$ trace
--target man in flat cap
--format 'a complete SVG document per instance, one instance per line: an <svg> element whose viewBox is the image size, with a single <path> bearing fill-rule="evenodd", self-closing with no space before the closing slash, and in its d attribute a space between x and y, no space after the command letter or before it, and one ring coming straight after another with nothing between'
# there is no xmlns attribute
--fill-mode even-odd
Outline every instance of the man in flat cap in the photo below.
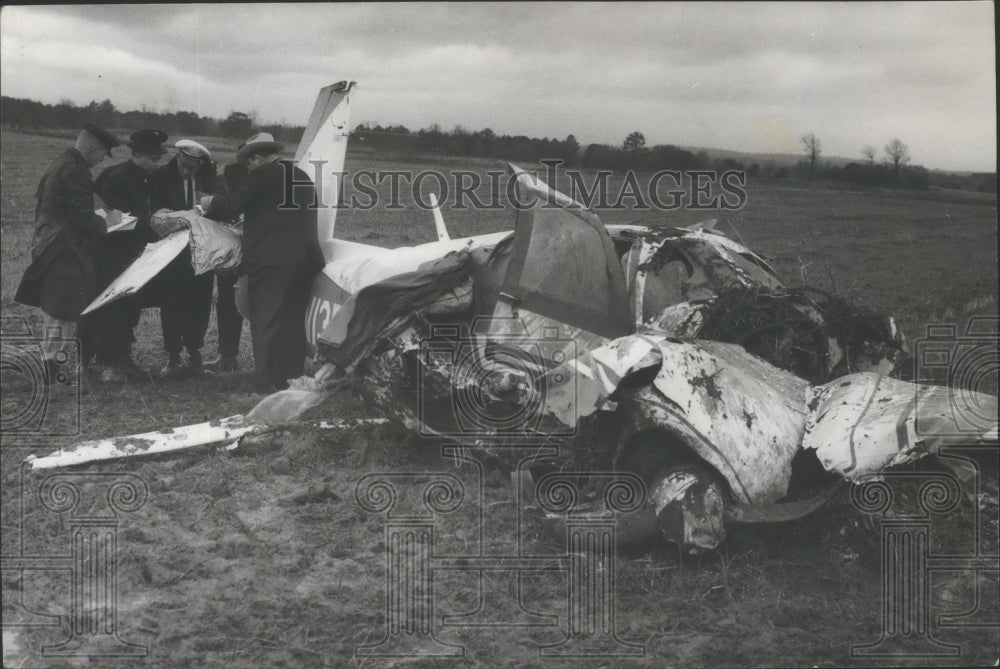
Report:
<svg viewBox="0 0 1000 669"><path fill-rule="evenodd" d="M280 151L285 147L266 132L250 137L237 154L237 160L247 164L250 172L242 185L225 197L204 197L200 203L209 218L229 221L241 213L245 216L243 237L241 273L248 276L249 318L258 390L266 392L287 387L287 380L303 375L305 355L305 316L314 275L324 264L318 239L316 194L308 175L288 161L280 161Z"/></svg>
<svg viewBox="0 0 1000 669"><path fill-rule="evenodd" d="M169 377L181 377L200 373L203 367L201 352L210 318L213 287L213 272L196 277L191 261L190 250L186 248L153 280L157 283L153 290L159 294L160 317L165 350L169 357L162 374ZM150 207L155 213L161 210L186 211L193 209L203 194L224 195L228 192L224 178L219 174L207 148L194 140L182 139L175 143L177 155L153 174L150 180ZM182 349L187 350L188 358L185 365L181 358Z"/></svg>
<svg viewBox="0 0 1000 669"><path fill-rule="evenodd" d="M17 302L42 308L45 322L45 340L42 347L46 384L50 383L58 366L56 361L63 343L76 337L81 312L98 295L94 253L99 244L107 235L107 227L121 223L121 211L108 211L106 219L94 213L94 188L90 170L111 155L111 149L120 144L117 138L96 125L88 124L79 134L74 147L64 152L51 163L38 185L35 215L36 225L32 243L32 261L24 274L15 296Z"/></svg>
<svg viewBox="0 0 1000 669"><path fill-rule="evenodd" d="M160 130L147 129L135 132L130 137L131 160L106 169L97 179L94 187L106 204L138 217L135 228L129 231L118 231L107 236L99 251L98 287L101 291L122 272L141 252L146 243L156 241L157 237L150 227L150 176L161 165L167 150L162 146L168 135ZM87 328L93 327L97 360L98 365L103 366L102 381L138 380L147 376L132 359L131 349L142 308L151 299L149 291L144 290L139 295L123 298L94 312L92 321L88 321Z"/></svg>

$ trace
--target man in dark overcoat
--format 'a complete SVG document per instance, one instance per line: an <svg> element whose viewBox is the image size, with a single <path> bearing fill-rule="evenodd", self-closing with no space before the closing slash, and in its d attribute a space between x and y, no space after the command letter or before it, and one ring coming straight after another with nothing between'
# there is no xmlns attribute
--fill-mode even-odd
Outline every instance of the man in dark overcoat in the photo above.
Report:
<svg viewBox="0 0 1000 669"><path fill-rule="evenodd" d="M250 137L237 154L237 161L246 162L250 170L247 178L239 188L224 197L204 197L201 204L208 217L218 220L230 220L240 213L244 214L241 273L248 276L249 317L258 389L268 391L287 387L287 380L302 375L305 358L305 317L313 278L324 262L318 239L316 194L310 178L290 162L280 160L280 151L285 147L266 132Z"/></svg>
<svg viewBox="0 0 1000 669"><path fill-rule="evenodd" d="M134 230L113 232L102 243L98 253L98 289L102 290L121 274L142 251L145 245L158 239L150 227L150 176L161 164L167 151L162 145L168 136L163 131L148 129L139 131L130 135L131 160L111 167L98 176L95 185L98 195L109 205L138 217ZM134 329L138 324L143 306L155 306L156 299L145 289L137 295L120 299L94 312L85 324L85 329L93 331L98 365L103 366L102 381L136 380L146 377L146 373L138 367L132 358L131 349L135 340Z"/></svg>
<svg viewBox="0 0 1000 669"><path fill-rule="evenodd" d="M90 170L111 155L111 149L120 144L117 138L96 125L87 124L78 136L75 145L56 158L50 165L38 186L35 215L36 227L32 240L31 261L16 292L15 300L26 305L40 307L44 315L44 340L42 350L46 383L50 383L58 365L56 361L66 341L76 338L81 311L98 295L94 253L99 243L107 234L107 227L121 222L121 211L107 211L107 220L96 214L94 207L94 187Z"/></svg>
<svg viewBox="0 0 1000 669"><path fill-rule="evenodd" d="M160 295L160 316L165 350L169 358L162 374L171 377L180 377L200 373L203 367L201 352L210 319L214 272L209 272L196 277L192 266L190 249L186 248L153 280L155 284L152 290ZM224 178L218 174L209 150L199 143L188 139L181 139L175 145L178 151L175 157L153 174L150 181L151 188L150 205L152 210L188 211L193 209L203 194L224 195L228 192ZM186 350L188 357L186 363L181 358L182 349Z"/></svg>

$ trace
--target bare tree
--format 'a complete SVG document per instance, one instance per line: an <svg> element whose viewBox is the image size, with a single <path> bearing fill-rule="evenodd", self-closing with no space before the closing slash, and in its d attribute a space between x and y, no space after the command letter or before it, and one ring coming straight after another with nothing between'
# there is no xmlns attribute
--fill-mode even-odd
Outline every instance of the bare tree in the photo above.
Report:
<svg viewBox="0 0 1000 669"><path fill-rule="evenodd" d="M813 179L814 170L816 161L821 152L821 141L812 133L801 136L801 141L803 145L810 164L809 180Z"/></svg>
<svg viewBox="0 0 1000 669"><path fill-rule="evenodd" d="M893 174L897 176L901 166L906 164L911 158L907 145L897 138L893 138L884 148L887 157L893 168Z"/></svg>
<svg viewBox="0 0 1000 669"><path fill-rule="evenodd" d="M877 154L877 149L870 145L866 145L861 149L861 154L868 159L870 167L874 165L875 158Z"/></svg>
<svg viewBox="0 0 1000 669"><path fill-rule="evenodd" d="M632 153L633 161L633 166L635 165L638 153L645 147L646 143L643 133L635 130L626 137L623 143L623 149Z"/></svg>

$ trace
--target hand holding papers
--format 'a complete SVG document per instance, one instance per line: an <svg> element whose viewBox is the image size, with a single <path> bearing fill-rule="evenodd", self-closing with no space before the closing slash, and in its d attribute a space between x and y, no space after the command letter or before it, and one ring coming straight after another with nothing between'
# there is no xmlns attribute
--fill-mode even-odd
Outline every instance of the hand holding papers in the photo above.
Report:
<svg viewBox="0 0 1000 669"><path fill-rule="evenodd" d="M107 233L122 231L134 230L137 218L127 213L112 209L111 211L107 212L103 209L97 209L95 213L104 218L107 224Z"/></svg>

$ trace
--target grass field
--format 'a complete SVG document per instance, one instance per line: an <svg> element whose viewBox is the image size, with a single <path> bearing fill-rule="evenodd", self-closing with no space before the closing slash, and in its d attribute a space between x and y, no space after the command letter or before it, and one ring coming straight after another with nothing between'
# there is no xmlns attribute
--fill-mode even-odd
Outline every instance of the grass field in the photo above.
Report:
<svg viewBox="0 0 1000 669"><path fill-rule="evenodd" d="M79 513L102 513L98 474L136 475L149 490L145 505L119 518L117 628L120 639L145 646L149 655L123 664L155 667L434 666L444 660L374 660L354 656L355 647L380 641L385 629L387 532L384 515L364 511L355 498L355 488L364 476L379 472L410 475L398 488L400 500L419 493L437 472L452 474L465 485L465 501L455 512L435 519L435 555L499 554L520 545L525 554L556 555L565 550L529 521L519 522L504 468L443 457L440 446L385 426L351 432L318 432L300 427L229 450L209 448L171 457L96 465L74 471L86 493ZM998 656L998 572L937 571L930 578L929 620L935 640L959 646L958 657L908 656L913 647L901 642L887 659L854 657L851 646L876 641L883 630L881 540L845 495L803 521L736 530L718 553L685 560L661 544L623 548L615 565L618 638L644 647L642 657L570 660L583 666L931 666L996 664ZM911 343L933 322L964 326L971 315L997 315L997 225L995 196L939 191L916 194L832 189L821 184L749 184L747 206L732 212L596 210L606 223L685 224L718 217L718 228L769 258L789 285L807 283L895 315ZM68 555L73 516L51 512L39 499L47 476L22 471L23 458L89 438L137 433L247 412L262 397L251 392L249 334L244 330L240 372L194 379L110 385L84 381L51 395L42 424L54 435L4 433L0 459L3 555ZM523 607L559 619L549 627L446 626L441 616L477 609L508 621L519 582L499 571L459 570L434 572L434 630L437 640L466 647L456 666L564 666L565 660L539 659L536 645L558 643L566 634L566 581L561 573L525 571L520 588ZM48 162L69 143L67 139L3 131L0 180L3 336L17 336L24 322L38 334L39 314L11 300L28 262L35 187ZM66 572L4 569L4 623L28 620L24 609L64 616L60 627L4 629L5 666L70 666L81 662L42 656L42 648L69 636L70 578ZM403 196L403 211L345 209L338 214L338 237L388 246L433 240L432 217ZM930 519L932 551L996 554L997 507L963 503ZM499 170L503 163L434 157L415 162L350 152L346 170ZM511 210L459 210L445 203L444 216L454 237L506 229L516 221ZM136 361L155 371L164 363L157 311L146 310L137 332ZM309 418L371 416L359 397L340 392L305 416ZM27 390L4 367L4 418L25 404ZM936 618L977 607L986 627L946 627ZM236 142L204 138L221 162L232 160ZM214 317L205 354L215 354Z"/></svg>

